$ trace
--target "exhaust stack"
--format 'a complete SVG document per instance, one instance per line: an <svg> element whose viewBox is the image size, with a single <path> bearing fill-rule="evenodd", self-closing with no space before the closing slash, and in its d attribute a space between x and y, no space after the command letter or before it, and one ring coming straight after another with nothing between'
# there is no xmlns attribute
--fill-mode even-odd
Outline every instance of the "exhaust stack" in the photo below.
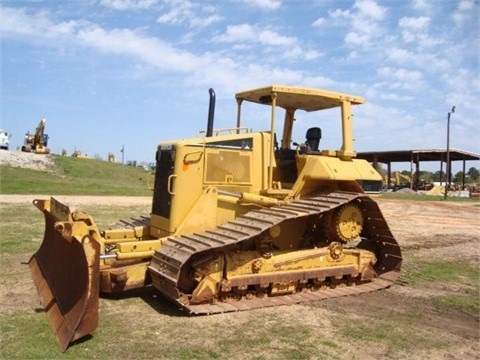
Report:
<svg viewBox="0 0 480 360"><path fill-rule="evenodd" d="M215 105L215 94L214 90L210 87L209 92L210 97L209 104L208 119L207 126L206 137L211 137L213 134L214 117Z"/></svg>

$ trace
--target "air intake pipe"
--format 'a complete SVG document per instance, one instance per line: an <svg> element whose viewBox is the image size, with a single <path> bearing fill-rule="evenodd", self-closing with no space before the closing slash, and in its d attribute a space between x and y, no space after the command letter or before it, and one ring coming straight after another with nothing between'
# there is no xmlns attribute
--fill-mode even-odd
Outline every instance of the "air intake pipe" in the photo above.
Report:
<svg viewBox="0 0 480 360"><path fill-rule="evenodd" d="M210 97L209 104L208 119L207 126L206 137L211 137L213 134L214 119L215 103L215 94L214 90L210 87L209 92Z"/></svg>

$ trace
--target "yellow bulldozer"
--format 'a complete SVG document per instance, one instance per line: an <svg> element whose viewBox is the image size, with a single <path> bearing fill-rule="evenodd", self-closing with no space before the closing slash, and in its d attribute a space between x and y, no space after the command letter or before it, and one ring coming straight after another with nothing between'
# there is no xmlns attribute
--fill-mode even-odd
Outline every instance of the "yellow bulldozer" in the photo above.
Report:
<svg viewBox="0 0 480 360"><path fill-rule="evenodd" d="M44 213L45 233L42 245L30 260L29 265L61 351L65 351L70 343L94 331L98 325L99 294L119 293L145 286L153 286L167 300L173 302L190 314L210 314L253 309L364 293L388 287L397 279L402 263L401 251L375 201L367 194L381 189L382 178L367 161L355 158L352 129L352 106L364 103L363 97L323 90L300 87L274 85L236 93L238 111L235 127L214 131L215 92L211 89L206 132L193 138L162 142L157 147L151 214L121 221L107 230L100 230L88 213L73 210L53 198L34 200L34 205ZM294 120L298 111L313 112L338 108L341 121L342 139L338 149L320 149L321 129L317 126L308 128L304 143L292 142ZM269 106L270 120L256 120L266 131L252 131L241 127L243 106ZM285 114L279 143L277 129L279 111Z"/></svg>
<svg viewBox="0 0 480 360"><path fill-rule="evenodd" d="M45 116L40 121L35 130L34 135L27 131L26 135L25 133L24 143L21 148L22 151L27 152L33 152L39 154L49 154L51 150L47 147L49 138L48 134L44 133L46 122Z"/></svg>

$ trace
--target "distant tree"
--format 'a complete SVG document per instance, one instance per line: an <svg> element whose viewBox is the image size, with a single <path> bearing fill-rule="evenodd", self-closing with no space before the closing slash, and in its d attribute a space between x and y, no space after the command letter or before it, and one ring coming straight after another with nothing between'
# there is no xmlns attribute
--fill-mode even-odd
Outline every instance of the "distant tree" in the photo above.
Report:
<svg viewBox="0 0 480 360"><path fill-rule="evenodd" d="M480 172L477 168L473 167L472 167L468 170L467 174L470 179L474 181L477 181L480 177Z"/></svg>
<svg viewBox="0 0 480 360"><path fill-rule="evenodd" d="M452 182L457 183L462 183L464 174L463 171L461 171L457 172L454 176L453 175Z"/></svg>
<svg viewBox="0 0 480 360"><path fill-rule="evenodd" d="M444 181L445 177L445 173L442 171L436 171L432 176L432 181L437 182Z"/></svg>
<svg viewBox="0 0 480 360"><path fill-rule="evenodd" d="M372 163L372 167L373 165L375 169L380 175L385 176L387 174L387 170L383 169L382 165L379 163L377 163L375 167Z"/></svg>
<svg viewBox="0 0 480 360"><path fill-rule="evenodd" d="M420 171L419 174L418 179L422 182L426 183L430 183L434 181L433 179L433 175L431 172L427 171ZM418 174L415 171L415 178L417 178L416 174Z"/></svg>

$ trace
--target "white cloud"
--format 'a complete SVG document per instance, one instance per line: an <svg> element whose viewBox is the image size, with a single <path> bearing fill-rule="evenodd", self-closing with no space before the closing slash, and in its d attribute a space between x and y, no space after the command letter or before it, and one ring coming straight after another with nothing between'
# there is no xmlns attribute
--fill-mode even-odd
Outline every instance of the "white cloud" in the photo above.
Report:
<svg viewBox="0 0 480 360"><path fill-rule="evenodd" d="M315 49L310 48L304 49L297 38L283 35L276 31L270 28L262 28L245 23L237 25L228 25L224 33L216 35L211 39L215 43L228 43L233 44L233 49L237 50L250 51L256 46L261 45L257 51L269 56L264 57L264 62L271 62L275 63L283 59L290 61L294 60L296 61L300 60L311 61L317 59L323 55Z"/></svg>
<svg viewBox="0 0 480 360"><path fill-rule="evenodd" d="M332 20L334 25L350 29L344 39L346 44L356 46L360 45L365 47L374 44L378 39L382 37L385 32L381 25L387 14L387 8L378 5L376 1L370 0L357 0L351 9L337 9L328 11L329 19Z"/></svg>
<svg viewBox="0 0 480 360"><path fill-rule="evenodd" d="M465 89L471 89L473 92L478 94L480 91L480 74L471 71L465 68L459 68L442 75L442 79L447 84L456 92L460 94L465 94ZM477 100L471 102L472 109L479 106L477 97Z"/></svg>
<svg viewBox="0 0 480 360"><path fill-rule="evenodd" d="M50 14L46 11L39 11L33 17L24 10L11 8L2 8L2 33L9 34L7 33L24 36L26 35L32 37L35 39L49 39L54 38L58 40L65 36L68 36L75 31L80 26L85 25L85 21L74 21L74 20L55 23L50 20L49 16Z"/></svg>
<svg viewBox="0 0 480 360"><path fill-rule="evenodd" d="M278 45L282 46L287 45L291 45L295 43L296 39L292 37L283 36L276 32L266 29L259 32L258 36L259 40L262 44L269 45Z"/></svg>
<svg viewBox="0 0 480 360"><path fill-rule="evenodd" d="M224 34L215 36L213 40L217 42L244 42L256 38L255 30L251 25L247 24L242 24L240 25L231 25L227 26L226 32Z"/></svg>
<svg viewBox="0 0 480 360"><path fill-rule="evenodd" d="M349 53L347 58L351 60L355 60L360 58L360 54L356 51L353 51L349 52Z"/></svg>
<svg viewBox="0 0 480 360"><path fill-rule="evenodd" d="M349 32L345 37L344 39L347 44L362 46L368 46L370 43L370 38L368 35L360 33L354 32Z"/></svg>
<svg viewBox="0 0 480 360"><path fill-rule="evenodd" d="M401 95L398 93L383 93L383 92L378 96L380 99L398 101L402 101L407 102L405 101L410 101L414 100L414 96L405 95Z"/></svg>
<svg viewBox="0 0 480 360"><path fill-rule="evenodd" d="M47 43L52 47L59 47L66 43L70 46L85 46L96 49L104 53L117 54L132 56L156 67L186 71L191 70L198 61L193 55L176 49L167 43L156 38L145 36L135 30L125 29L115 29L107 30L97 25L84 21L73 21L54 23L47 12L39 12L32 15L28 14L23 10L4 8L5 20L2 25L2 32L31 37L34 40Z"/></svg>
<svg viewBox="0 0 480 360"><path fill-rule="evenodd" d="M401 68L397 69L389 67L382 67L377 69L377 73L382 76L387 78L391 78L405 82L417 83L423 79L422 73L418 71L414 71Z"/></svg>
<svg viewBox="0 0 480 360"><path fill-rule="evenodd" d="M401 30L402 37L405 42L410 43L416 42L419 46L429 47L440 44L444 41L443 39L430 36L428 32L431 21L431 17L422 16L418 17L402 17L399 21L399 26Z"/></svg>
<svg viewBox="0 0 480 360"><path fill-rule="evenodd" d="M242 24L238 25L228 25L224 34L218 35L213 38L213 42L225 42L229 43L234 42L243 42L260 43L264 45L277 46L287 46L295 44L297 42L297 38L284 36L275 31L268 29L262 29L246 24Z"/></svg>
<svg viewBox="0 0 480 360"><path fill-rule="evenodd" d="M216 23L224 19L220 16L215 14L210 16L202 17L192 17L190 23L191 26L197 28L201 27L199 28L207 27Z"/></svg>
<svg viewBox="0 0 480 360"><path fill-rule="evenodd" d="M477 30L478 28L478 17L480 13L478 9L478 3L476 4L474 0L461 0L456 9L453 13L452 17L457 26L461 26L465 23L470 19L476 19L477 23Z"/></svg>
<svg viewBox="0 0 480 360"><path fill-rule="evenodd" d="M181 0L181 1L172 0L167 2L167 4L170 5L170 10L164 13L156 19L160 23L173 24L177 24L181 23L186 22L192 17L194 13L194 9L199 6L189 1L185 1Z"/></svg>
<svg viewBox="0 0 480 360"><path fill-rule="evenodd" d="M217 14L217 9L211 5L205 5L200 2L194 2L187 0L165 0L167 7L170 9L160 15L157 20L158 23L175 25L186 24L191 27L207 27L222 20L221 16Z"/></svg>
<svg viewBox="0 0 480 360"><path fill-rule="evenodd" d="M304 53L302 49L301 48L297 46L298 47L293 47L284 51L282 55L283 55L282 58L287 59L292 59L296 60L301 59L304 57Z"/></svg>
<svg viewBox="0 0 480 360"><path fill-rule="evenodd" d="M304 58L307 60L312 60L317 59L325 55L321 53L316 50L311 49L304 51Z"/></svg>
<svg viewBox="0 0 480 360"><path fill-rule="evenodd" d="M346 10L337 9L333 10L329 10L328 13L329 17L333 19L348 19L351 17L351 13L350 10Z"/></svg>
<svg viewBox="0 0 480 360"><path fill-rule="evenodd" d="M414 9L423 10L427 11L431 9L432 6L430 2L426 0L413 0L412 3L412 5Z"/></svg>
<svg viewBox="0 0 480 360"><path fill-rule="evenodd" d="M198 61L198 59L190 53L177 50L167 43L155 38L143 36L129 29L120 29L106 30L98 26L94 26L83 29L78 32L77 38L83 44L97 49L105 53L117 54L131 56L141 60L148 64L161 68L179 71L191 71L195 66Z"/></svg>
<svg viewBox="0 0 480 360"><path fill-rule="evenodd" d="M386 52L388 60L395 64L406 66L422 68L429 72L440 72L449 70L450 64L447 59L446 59L439 54L423 52L418 53L414 51L408 50L401 48L396 47L392 48L389 48Z"/></svg>
<svg viewBox="0 0 480 360"><path fill-rule="evenodd" d="M2 31L6 34L26 36L30 40L35 39L53 48L60 47L62 42L67 43L70 50L83 47L96 50L101 54L129 57L138 63L142 63L159 70L172 76L176 73L184 73L185 81L189 81L196 86L215 83L219 87L225 88L233 92L242 84L249 88L258 84L258 79L262 79L266 84L276 82L301 84L304 77L303 72L282 68L271 68L266 64L251 66L249 62L237 61L232 57L223 55L219 53L207 52L203 54L197 54L176 48L171 44L154 37L144 35L141 31L121 28L107 29L95 24L81 21L77 22L65 22L55 23L48 17L48 13L41 12L29 15L22 10L10 9L4 9L4 14L8 14L8 21L4 22ZM265 43L276 45L292 45L293 39L281 36L277 37L274 32L262 30L258 40ZM244 26L230 32L231 37L249 40L255 34L250 26ZM310 50L302 56L316 57L317 53ZM145 68L139 66L140 72Z"/></svg>
<svg viewBox="0 0 480 360"><path fill-rule="evenodd" d="M250 6L254 6L262 9L271 10L275 10L281 7L282 3L280 0L244 0L245 3Z"/></svg>
<svg viewBox="0 0 480 360"><path fill-rule="evenodd" d="M367 18L375 20L383 20L386 14L386 8L378 5L376 1L370 0L357 0L354 5L354 8L358 9L359 11L358 15Z"/></svg>
<svg viewBox="0 0 480 360"><path fill-rule="evenodd" d="M108 7L118 10L143 9L151 8L150 7L158 2L158 0L100 0L99 4Z"/></svg>
<svg viewBox="0 0 480 360"><path fill-rule="evenodd" d="M319 18L312 23L312 26L315 27L320 27L326 23L326 19L322 17Z"/></svg>
<svg viewBox="0 0 480 360"><path fill-rule="evenodd" d="M431 20L429 17L422 16L420 17L403 17L399 20L399 24L401 28L418 31L421 31L427 29L429 24Z"/></svg>
<svg viewBox="0 0 480 360"><path fill-rule="evenodd" d="M475 8L475 4L474 0L463 0L459 2L458 9L461 11L469 11L474 9Z"/></svg>

